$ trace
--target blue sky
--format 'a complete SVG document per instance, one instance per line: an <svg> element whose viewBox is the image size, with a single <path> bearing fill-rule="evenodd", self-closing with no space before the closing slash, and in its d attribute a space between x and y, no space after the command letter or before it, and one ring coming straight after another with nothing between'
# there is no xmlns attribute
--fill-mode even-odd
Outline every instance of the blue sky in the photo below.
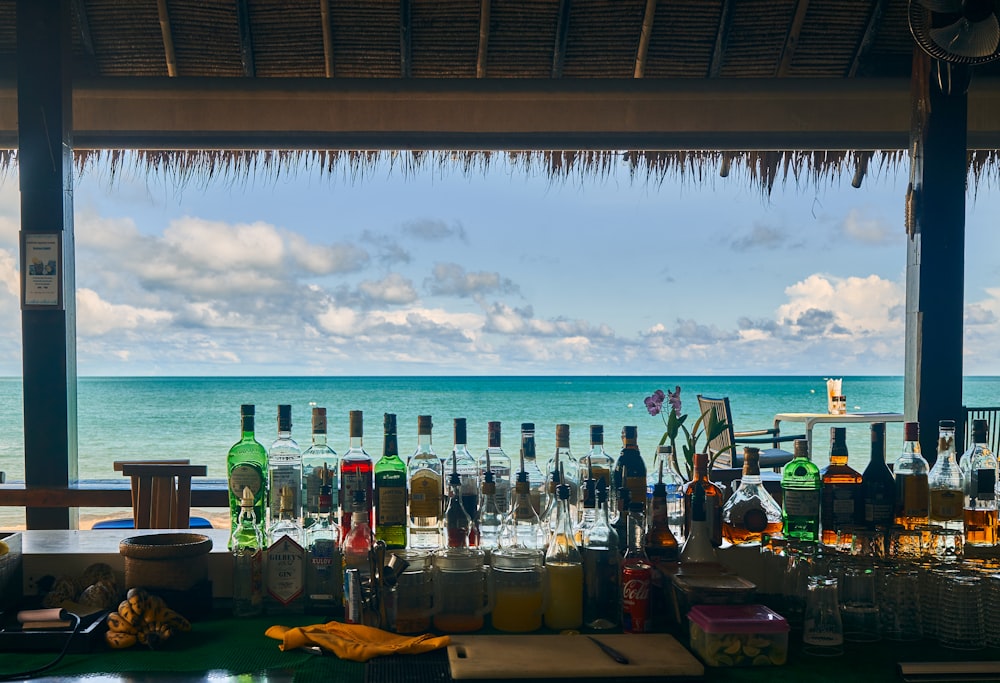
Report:
<svg viewBox="0 0 1000 683"><path fill-rule="evenodd" d="M905 247L902 204L908 171L875 171L857 191L847 177L818 185L788 181L766 199L739 174L705 180L632 181L624 168L600 179L551 180L539 169L531 173L495 160L487 171L398 170L380 166L356 180L306 171L254 180L192 180L181 188L157 175L127 173L111 180L102 168L78 178L75 195L78 304L78 358L80 375L427 374L902 374ZM997 192L983 187L967 207L966 374L1000 374L1000 282ZM0 187L0 339L0 375L21 373L16 246L19 217L16 174L9 174Z"/></svg>

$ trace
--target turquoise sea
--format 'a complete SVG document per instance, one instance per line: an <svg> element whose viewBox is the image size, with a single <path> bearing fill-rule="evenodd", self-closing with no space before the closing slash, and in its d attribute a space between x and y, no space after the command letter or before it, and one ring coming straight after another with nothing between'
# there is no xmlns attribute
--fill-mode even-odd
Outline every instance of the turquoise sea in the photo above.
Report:
<svg viewBox="0 0 1000 683"><path fill-rule="evenodd" d="M526 377L83 377L78 380L79 470L81 479L113 478L112 461L122 459L188 458L194 463L207 465L209 476L224 477L226 452L239 436L240 403L257 404L257 437L266 447L276 436L276 404L289 402L293 407L293 435L304 448L310 440L310 404L327 407L331 446L340 454L347 449L347 423L349 410L365 411L365 448L377 459L381 450L382 413L397 413L400 451L406 455L416 444L417 415L433 415L435 449L444 453L452 444L452 418L467 417L470 452L477 453L486 446L487 421L501 420L505 449L516 455L521 421L534 421L540 458L555 448L555 423L565 422L571 425L571 448L579 455L588 449L589 424L604 424L606 449L613 454L619 450L621 426L637 424L642 452L651 459L664 428L661 418L648 415L642 400L658 388L682 387L683 411L695 417L697 395L730 396L736 430L771 427L775 412L826 412L826 378L818 376ZM23 480L24 466L21 379L0 379L0 467L11 481ZM901 377L844 377L843 388L850 411L902 411L904 383ZM1000 401L1000 377L966 377L964 384L965 405L997 405ZM862 470L868 458L868 431L865 424L847 428L852 466ZM826 432L820 424L814 435L815 460L824 464L827 455ZM888 425L888 454L898 453L902 441L902 425ZM783 432L790 433L802 425L783 424Z"/></svg>

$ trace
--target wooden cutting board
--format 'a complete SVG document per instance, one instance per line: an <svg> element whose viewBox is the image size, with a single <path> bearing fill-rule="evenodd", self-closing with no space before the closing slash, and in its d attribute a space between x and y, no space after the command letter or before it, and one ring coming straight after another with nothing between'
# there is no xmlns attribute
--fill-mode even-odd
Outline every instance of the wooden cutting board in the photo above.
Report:
<svg viewBox="0 0 1000 683"><path fill-rule="evenodd" d="M622 677L691 678L705 675L703 665L672 636L665 634L601 634L594 637L625 655L630 664L618 664L584 635L453 636L448 651L451 674L455 680L468 679L589 678Z"/></svg>

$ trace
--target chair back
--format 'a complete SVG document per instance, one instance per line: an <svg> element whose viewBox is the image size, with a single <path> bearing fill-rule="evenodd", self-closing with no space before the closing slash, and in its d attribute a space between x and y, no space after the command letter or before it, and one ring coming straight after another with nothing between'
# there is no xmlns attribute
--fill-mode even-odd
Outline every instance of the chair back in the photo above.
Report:
<svg viewBox="0 0 1000 683"><path fill-rule="evenodd" d="M148 461L116 461L113 465L115 470L130 478L131 483L134 529L187 529L190 523L191 495L191 480L193 476L204 476L208 473L206 465L191 465L188 460L170 460Z"/></svg>
<svg viewBox="0 0 1000 683"><path fill-rule="evenodd" d="M734 444L735 438L730 403L728 397L716 398L705 397L699 394L697 398L700 414L704 416L709 409L714 412L716 420L727 423L729 427L707 444L709 456L728 448L715 462L715 467L733 467L735 449L728 447Z"/></svg>
<svg viewBox="0 0 1000 683"><path fill-rule="evenodd" d="M1000 407L973 407L963 406L964 426L960 432L964 439L962 443L955 445L960 454L972 445L972 425L974 420L981 419L988 420L988 444L995 455L1000 447Z"/></svg>

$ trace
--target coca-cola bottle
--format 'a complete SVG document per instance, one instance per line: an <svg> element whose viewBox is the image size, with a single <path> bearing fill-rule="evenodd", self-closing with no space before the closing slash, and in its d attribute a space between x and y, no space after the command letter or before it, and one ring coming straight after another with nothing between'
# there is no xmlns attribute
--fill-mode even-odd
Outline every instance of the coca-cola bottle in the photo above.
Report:
<svg viewBox="0 0 1000 683"><path fill-rule="evenodd" d="M628 511L628 544L622 567L622 630L627 633L643 633L651 631L650 587L652 576L652 567L646 553L644 540L645 532L643 509L643 502L630 504Z"/></svg>

